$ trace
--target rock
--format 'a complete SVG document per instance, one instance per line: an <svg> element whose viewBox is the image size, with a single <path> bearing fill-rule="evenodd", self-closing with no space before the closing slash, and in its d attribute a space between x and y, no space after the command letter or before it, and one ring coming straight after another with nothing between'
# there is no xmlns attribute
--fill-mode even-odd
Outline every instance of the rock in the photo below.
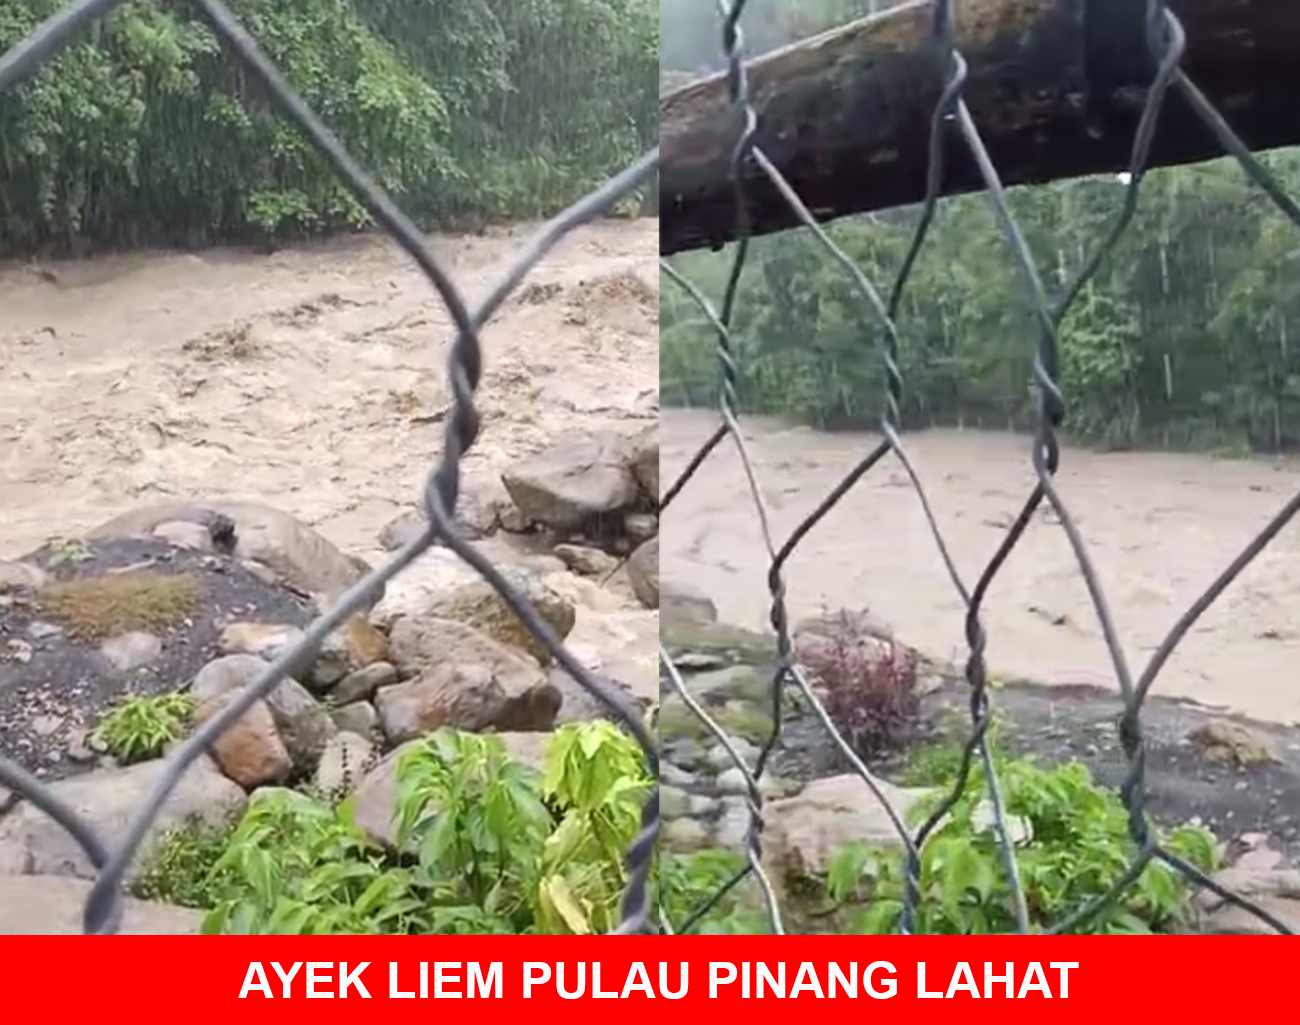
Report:
<svg viewBox="0 0 1300 1025"><path fill-rule="evenodd" d="M520 764L540 774L545 771L547 754L554 737L554 733L544 732L507 732L496 735L505 748L509 757Z"/></svg>
<svg viewBox="0 0 1300 1025"><path fill-rule="evenodd" d="M477 576L473 579L431 602L425 614L471 626L505 645L528 652L543 665L553 661L549 649L531 633L502 597L486 580ZM576 610L573 603L549 587L537 576L531 573L509 568L500 571L518 593L530 603L533 609L561 642L570 635L576 621Z"/></svg>
<svg viewBox="0 0 1300 1025"><path fill-rule="evenodd" d="M398 672L390 663L381 661L350 673L340 681L331 693L332 699L341 706L360 701L368 701L379 687L387 686L398 681Z"/></svg>
<svg viewBox="0 0 1300 1025"><path fill-rule="evenodd" d="M514 502L527 521L561 532L576 530L589 520L621 510L637 501L638 491L627 442L612 432L565 435L543 452L508 468L502 476L502 481Z"/></svg>
<svg viewBox="0 0 1300 1025"><path fill-rule="evenodd" d="M265 701L258 701L220 735L209 747L212 757L225 775L246 790L287 779L292 772L293 762L285 744L281 738L270 710ZM195 712L196 725L201 725L220 713L238 698L236 693L209 698Z"/></svg>
<svg viewBox="0 0 1300 1025"><path fill-rule="evenodd" d="M378 714L369 702L359 701L333 709L332 718L339 732L350 732L369 738L377 738L379 731Z"/></svg>
<svg viewBox="0 0 1300 1025"><path fill-rule="evenodd" d="M660 588L658 608L665 621L701 623L706 624L716 623L718 619L717 609L711 598L702 591L692 585L679 581L674 581Z"/></svg>
<svg viewBox="0 0 1300 1025"><path fill-rule="evenodd" d="M400 619L426 617L433 604L458 587L478 578L478 574L450 549L437 548L427 552L388 584L385 596L371 612L370 621L380 629L390 631Z"/></svg>
<svg viewBox="0 0 1300 1025"><path fill-rule="evenodd" d="M278 732L293 762L296 771L309 772L316 768L328 742L336 735L337 729L327 709L303 686L291 678L286 678L276 685L266 699Z"/></svg>
<svg viewBox="0 0 1300 1025"><path fill-rule="evenodd" d="M480 631L462 623L431 617L416 620L404 618L397 621L390 636L391 660L401 675L409 677L417 674L427 668L444 665L482 665L497 675L508 690L517 690L535 683L541 673L541 668L535 660L522 653L510 649Z"/></svg>
<svg viewBox="0 0 1300 1025"><path fill-rule="evenodd" d="M490 536L502 527L500 500L481 496L472 491L461 493L454 519L462 537L467 540L476 540ZM429 523L424 508L412 508L400 514L386 524L379 532L378 542L385 551L396 551L412 541L422 533Z"/></svg>
<svg viewBox="0 0 1300 1025"><path fill-rule="evenodd" d="M239 559L253 559L271 568L289 585L309 595L335 595L358 582L371 568L360 559L345 554L325 538L288 513L254 502L197 500L185 502L167 502L135 509L101 524L86 534L87 540L109 540L149 535L161 525L181 521L205 526L219 551L225 551Z"/></svg>
<svg viewBox="0 0 1300 1025"><path fill-rule="evenodd" d="M1284 924L1294 932L1300 932L1300 870L1280 868L1261 870L1243 869L1235 866L1214 875L1215 882L1239 896L1252 902ZM1277 930L1249 910L1227 902L1207 889L1198 895L1196 903L1201 913L1192 931L1208 935L1277 935Z"/></svg>
<svg viewBox="0 0 1300 1025"><path fill-rule="evenodd" d="M268 662L274 661L291 648L302 644L306 631L296 626L239 621L231 624L224 629L218 641L222 655L243 654L255 656Z"/></svg>
<svg viewBox="0 0 1300 1025"><path fill-rule="evenodd" d="M122 841L126 828L160 780L167 764L161 759L118 769L104 770L50 784L51 793L84 821L110 849ZM92 880L98 875L75 840L60 825L28 802L21 802L0 820L0 875L56 875ZM211 760L201 757L182 777L155 818L139 855L134 860L128 876L137 877L153 846L162 835L194 819L216 827L241 814L248 798L239 786L225 777Z"/></svg>
<svg viewBox="0 0 1300 1025"><path fill-rule="evenodd" d="M1215 719L1206 722L1189 733L1188 740L1210 761L1245 768L1269 764L1279 765L1284 764L1272 739L1262 732L1233 721L1224 719Z"/></svg>
<svg viewBox="0 0 1300 1025"><path fill-rule="evenodd" d="M0 673L0 754L49 781L84 771L64 754L74 746L74 737L93 730L104 714L128 696L157 696L174 691L195 677L218 651L233 609L240 610L239 620L300 628L316 616L313 602L283 587L264 583L231 558L175 546L157 537L103 541L51 542L26 558L46 575L46 584L7 603L0 628ZM49 719L58 724L52 732L39 727Z"/></svg>
<svg viewBox="0 0 1300 1025"><path fill-rule="evenodd" d="M397 847L399 830L398 811L398 771L401 761L408 753L422 744L423 740L414 740L395 748L367 773L352 796L353 817L356 824L374 844L391 849Z"/></svg>
<svg viewBox="0 0 1300 1025"><path fill-rule="evenodd" d="M413 680L378 690L375 701L382 729L392 743L403 743L444 726L475 732L542 731L553 729L562 700L558 691L539 674L528 682L515 673L501 678L486 666L469 663L450 662L428 668Z"/></svg>
<svg viewBox="0 0 1300 1025"><path fill-rule="evenodd" d="M93 883L69 877L39 875L35 876L0 876L0 935L81 935L83 931L83 911ZM203 912L168 904L125 897L123 901L123 912L118 935L199 935Z"/></svg>
<svg viewBox="0 0 1300 1025"><path fill-rule="evenodd" d="M308 674L308 682L318 691L326 691L333 687L350 673L387 661L389 657L388 640L385 634L372 624L367 613L357 613L349 618L342 626L328 637L322 646Z"/></svg>
<svg viewBox="0 0 1300 1025"><path fill-rule="evenodd" d="M333 796L345 794L356 789L370 770L374 767L376 748L366 736L348 732L339 732L328 741L320 758L314 781L318 790L325 794Z"/></svg>
<svg viewBox="0 0 1300 1025"><path fill-rule="evenodd" d="M635 544L641 544L657 535L659 526L658 519L655 515L641 512L631 512L624 515L624 532L628 539Z"/></svg>
<svg viewBox="0 0 1300 1025"><path fill-rule="evenodd" d="M105 640L100 646L100 653L105 659L118 673L129 674L153 664L162 655L162 640L154 634L143 631L130 631Z"/></svg>
<svg viewBox="0 0 1300 1025"><path fill-rule="evenodd" d="M554 546L554 553L565 565L567 569L582 576L595 577L604 577L614 572L619 566L619 560L600 549L573 544L562 544Z"/></svg>
<svg viewBox="0 0 1300 1025"><path fill-rule="evenodd" d="M304 687L290 676L276 684L264 699L278 737L294 768L300 771L310 771L315 767L328 740L337 730L327 710ZM267 662L255 656L238 654L219 657L203 668L193 681L190 691L201 705L245 689L253 684L267 668ZM223 769L227 769L226 763L218 757ZM244 778L231 775L242 783Z"/></svg>
<svg viewBox="0 0 1300 1025"><path fill-rule="evenodd" d="M36 590L44 586L48 579L48 575L42 568L24 561L10 561L0 560L0 593L12 590Z"/></svg>
<svg viewBox="0 0 1300 1025"><path fill-rule="evenodd" d="M711 847L712 841L707 828L696 820L689 818L666 820L661 826L660 841L660 851L686 854Z"/></svg>
<svg viewBox="0 0 1300 1025"><path fill-rule="evenodd" d="M659 542L656 536L642 543L634 552L628 560L628 572L634 594L645 607L658 610L660 603Z"/></svg>
<svg viewBox="0 0 1300 1025"><path fill-rule="evenodd" d="M633 474L644 500L657 509L660 499L660 453L658 424L654 424L631 438L628 443Z"/></svg>
<svg viewBox="0 0 1300 1025"><path fill-rule="evenodd" d="M824 876L834 856L851 843L890 845L900 843L900 838L885 810L863 780L854 773L812 780L798 795L768 802L766 806L764 842L768 860L788 877L818 878ZM927 791L901 788L877 778L877 783L899 817L905 821L906 810Z"/></svg>
<svg viewBox="0 0 1300 1025"><path fill-rule="evenodd" d="M166 541L178 547L183 547L213 555L217 550L210 531L202 524L179 520L163 522L152 529L151 535Z"/></svg>

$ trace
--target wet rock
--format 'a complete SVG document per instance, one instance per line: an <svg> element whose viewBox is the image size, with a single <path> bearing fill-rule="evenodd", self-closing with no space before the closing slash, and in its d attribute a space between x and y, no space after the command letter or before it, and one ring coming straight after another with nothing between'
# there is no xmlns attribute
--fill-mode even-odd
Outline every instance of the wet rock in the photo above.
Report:
<svg viewBox="0 0 1300 1025"><path fill-rule="evenodd" d="M467 540L476 540L493 535L503 525L501 515L502 498L506 498L508 504L508 496L484 496L472 491L460 495L455 515L455 522L462 537ZM396 551L412 541L424 531L428 523L428 518L423 508L410 508L391 520L379 531L378 542L385 551Z"/></svg>
<svg viewBox="0 0 1300 1025"><path fill-rule="evenodd" d="M331 693L332 699L341 706L360 701L368 701L378 688L390 685L398 681L397 669L388 662L381 661L350 673L335 686Z"/></svg>
<svg viewBox="0 0 1300 1025"><path fill-rule="evenodd" d="M527 652L544 665L552 661L550 650L531 633L502 597L485 579L477 576L430 603L424 614L471 626L504 645ZM510 568L500 570L508 582L530 605L560 642L569 636L576 622L576 610L572 602L549 586L537 574Z"/></svg>
<svg viewBox="0 0 1300 1025"><path fill-rule="evenodd" d="M1240 768L1247 768L1263 765L1282 765L1283 761L1271 739L1266 735L1243 724L1223 719L1216 719L1204 723L1188 733L1188 739L1202 754L1207 760Z"/></svg>
<svg viewBox="0 0 1300 1025"><path fill-rule="evenodd" d="M379 731L378 714L370 703L361 701L341 706L333 710L331 717L340 732L349 732L369 738L377 738Z"/></svg>
<svg viewBox="0 0 1300 1025"><path fill-rule="evenodd" d="M599 549L573 544L561 544L554 547L554 553L570 571L587 577L604 577L618 569L619 562L616 558Z"/></svg>
<svg viewBox="0 0 1300 1025"><path fill-rule="evenodd" d="M165 763L161 759L118 769L104 770L50 784L53 795L84 820L110 848L120 843L127 827L166 771ZM0 820L0 876L17 874L71 876L92 880L98 875L77 843L60 825L29 803L21 802ZM217 827L242 813L247 797L239 786L225 777L211 760L201 757L184 775L153 822L140 855L133 861L129 876L137 876L160 836L193 818Z"/></svg>
<svg viewBox="0 0 1300 1025"><path fill-rule="evenodd" d="M532 685L540 675L541 668L535 660L524 654L506 647L480 631L458 622L430 617L417 620L404 618L397 621L390 637L392 662L403 676L413 676L427 668L445 665L481 665L492 671L508 689Z"/></svg>
<svg viewBox="0 0 1300 1025"><path fill-rule="evenodd" d="M652 514L640 512L631 512L624 515L624 532L629 541L634 544L640 545L657 535L659 526L658 518Z"/></svg>
<svg viewBox="0 0 1300 1025"><path fill-rule="evenodd" d="M12 936L57 935L81 935L83 931L83 912L91 891L91 882L68 877L38 875L34 876L0 876L0 935ZM168 904L125 897L123 901L123 915L118 931L118 935L199 935L203 912Z"/></svg>
<svg viewBox="0 0 1300 1025"><path fill-rule="evenodd" d="M376 749L367 736L349 732L339 732L328 741L320 758L314 781L318 791L328 795L342 795L356 789L375 764Z"/></svg>
<svg viewBox="0 0 1300 1025"><path fill-rule="evenodd" d="M834 856L851 843L898 845L900 838L885 809L861 778L854 773L813 780L798 795L769 802L766 807L764 839L769 861L789 877L824 877ZM926 791L898 787L878 778L877 783L900 818Z"/></svg>
<svg viewBox="0 0 1300 1025"><path fill-rule="evenodd" d="M344 553L325 538L293 516L269 506L251 502L194 500L162 503L129 511L96 527L86 535L87 540L109 540L149 535L161 525L178 521L200 524L208 529L219 551L224 551L238 559L251 559L270 567L286 584L309 595L336 595L361 579L370 568L362 560Z"/></svg>
<svg viewBox="0 0 1300 1025"><path fill-rule="evenodd" d="M515 673L501 678L486 666L469 663L445 663L428 668L413 680L378 690L374 701L382 729L390 742L400 743L420 736L442 727L450 727L474 732L545 731L553 728L561 703L560 693L538 673L530 681Z"/></svg>
<svg viewBox="0 0 1300 1025"><path fill-rule="evenodd" d="M576 530L589 520L617 512L634 503L638 496L637 481L631 465L631 455L626 439L609 432L578 434L562 437L540 454L510 467L502 476L502 481L518 509L529 523L544 525L559 532Z"/></svg>
<svg viewBox="0 0 1300 1025"><path fill-rule="evenodd" d="M278 731L272 714L265 701L258 701L213 741L209 747L210 754L225 776L247 790L288 779L293 767L293 761ZM200 726L218 715L239 697L236 693L214 696L202 703L195 712L195 723Z"/></svg>
<svg viewBox="0 0 1300 1025"><path fill-rule="evenodd" d="M203 524L178 520L161 523L150 532L153 537L159 538L179 547L183 547L210 554L215 554L217 550L211 532Z"/></svg>
<svg viewBox="0 0 1300 1025"><path fill-rule="evenodd" d="M718 614L716 606L710 597L701 590L683 581L672 581L661 587L658 593L658 608L665 621L690 622L705 624L717 623Z"/></svg>
<svg viewBox="0 0 1300 1025"><path fill-rule="evenodd" d="M660 607L659 541L656 536L637 547L629 559L627 565L629 577L634 594L645 607L656 610Z"/></svg>
<svg viewBox="0 0 1300 1025"><path fill-rule="evenodd" d="M644 500L653 507L657 509L660 498L660 459L659 428L656 423L629 439L628 444L633 474Z"/></svg>
<svg viewBox="0 0 1300 1025"><path fill-rule="evenodd" d="M218 642L222 654L243 654L255 656L268 662L276 660L287 651L301 644L305 637L305 630L295 626L254 622L235 622L224 628Z"/></svg>

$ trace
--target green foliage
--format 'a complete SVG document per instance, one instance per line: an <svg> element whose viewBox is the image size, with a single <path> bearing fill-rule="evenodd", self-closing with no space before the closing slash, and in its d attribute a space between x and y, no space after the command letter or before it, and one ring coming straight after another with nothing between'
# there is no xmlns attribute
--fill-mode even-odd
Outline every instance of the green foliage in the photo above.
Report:
<svg viewBox="0 0 1300 1025"><path fill-rule="evenodd" d="M350 801L337 806L288 789L269 788L256 791L243 818L225 839L188 828L169 836L147 872L149 892L207 910L204 932L251 934L602 934L615 926L626 881L625 852L638 830L640 810L650 785L637 744L608 722L565 726L555 734L540 773L509 757L502 742L493 736L440 731L409 751L397 768L396 853L373 846L356 823Z"/></svg>
<svg viewBox="0 0 1300 1025"><path fill-rule="evenodd" d="M237 0L231 5L264 50L361 163L416 218L431 226L545 214L565 204L634 156L657 131L657 107L650 106L657 33L649 0L282 0ZM174 0L137 0L114 11L12 93L0 97L0 253L162 243L197 245L219 240L302 236L361 227L368 217L296 130L281 117L190 6ZM61 0L17 0L0 6L0 49L15 42L62 5Z"/></svg>
<svg viewBox="0 0 1300 1025"><path fill-rule="evenodd" d="M157 696L136 695L125 698L105 714L94 731L93 738L121 763L128 764L159 757L166 747L178 740L185 734L195 705L192 696L184 693L171 693Z"/></svg>
<svg viewBox="0 0 1300 1025"><path fill-rule="evenodd" d="M1288 449L1300 443L1300 354L1289 333L1300 314L1300 293L1290 269L1297 242L1294 228L1229 160L1154 171L1145 178L1137 216L1094 282L1083 290L1060 329L1066 432L1077 440L1112 448L1146 445L1231 451ZM1034 423L1036 402L1031 386L1036 335L1015 263L984 195L944 201L904 294L898 317L904 425L1026 429ZM874 426L882 412L885 383L875 346L879 323L837 263L805 232L757 240L742 284L733 335L742 375L741 406L752 412L785 414L823 428ZM1009 200L1052 297L1061 295L1105 237L1122 203L1124 190L1111 176L1010 190ZM710 402L717 377L712 336L687 297L670 285L661 297L661 382L666 401L690 405ZM911 209L836 221L831 234L882 290L889 288L908 248L918 211ZM730 251L719 254L682 254L674 264L717 302ZM1300 193L1300 150L1263 156L1289 193Z"/></svg>
<svg viewBox="0 0 1300 1025"><path fill-rule="evenodd" d="M725 849L707 849L689 854L662 854L659 863L659 905L674 928L682 928L695 913L708 906L708 911L691 930L692 935L749 935L767 932L766 922L757 905L744 903L745 881L739 884L713 903L709 903L729 884L746 865L746 857L741 853Z"/></svg>
<svg viewBox="0 0 1300 1025"><path fill-rule="evenodd" d="M1137 854L1129 834L1127 813L1112 792L1095 784L1085 766L1074 763L1046 769L1025 760L998 759L998 772L1020 877L1033 927L1048 928L1103 894L1122 876ZM917 932L933 934L996 934L1016 931L1012 895L986 801L982 777L976 767L958 804L922 847ZM853 927L856 934L882 934L896 931L905 887L902 861L897 851L883 851L859 845L841 851L832 866L827 884L833 899L863 904ZM1161 862L1151 862L1121 897L1078 925L1078 931L1093 934L1163 933L1177 929L1191 890L1178 872ZM1217 853L1213 836L1199 827L1183 826L1163 837L1166 848L1206 871L1215 867ZM915 808L917 823L932 810L939 797Z"/></svg>

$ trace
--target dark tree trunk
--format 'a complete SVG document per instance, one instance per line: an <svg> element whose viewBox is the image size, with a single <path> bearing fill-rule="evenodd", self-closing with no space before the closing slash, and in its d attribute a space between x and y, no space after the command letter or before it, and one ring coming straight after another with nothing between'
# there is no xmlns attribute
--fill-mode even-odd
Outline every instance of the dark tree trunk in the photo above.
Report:
<svg viewBox="0 0 1300 1025"><path fill-rule="evenodd" d="M751 101L758 115L758 144L821 220L913 203L925 196L930 119L947 74L946 61L931 37L933 10L930 0L917 0L887 14L859 21L750 63ZM1033 183L1125 169L1154 63L1145 40L1146 0L958 0L958 47L970 66L965 99L1005 185ZM1261 150L1300 143L1300 0L1168 0L1188 36L1183 68L1252 149ZM678 89L660 98L660 135L663 158L659 191L661 254L721 246L738 232L729 166L738 123L729 105L725 76L712 76ZM1189 163L1222 155L1216 141L1176 93L1170 91L1150 159L1153 166ZM755 235L779 231L798 223L793 212L760 170L748 165L743 171ZM954 195L984 188L976 165L954 129L947 135L943 192Z"/></svg>

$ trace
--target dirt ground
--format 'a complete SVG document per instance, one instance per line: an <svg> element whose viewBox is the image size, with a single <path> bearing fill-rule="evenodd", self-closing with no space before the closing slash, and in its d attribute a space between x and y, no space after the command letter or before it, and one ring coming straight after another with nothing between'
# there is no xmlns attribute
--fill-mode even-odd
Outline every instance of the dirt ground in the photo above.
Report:
<svg viewBox="0 0 1300 1025"><path fill-rule="evenodd" d="M1084 536L1135 676L1178 616L1299 488L1300 462L1284 459L1237 461L1154 453L1104 454L1066 449L1057 483ZM906 643L947 662L964 659L963 606L946 574L916 496L893 458L876 467L803 542L785 574L792 620L838 608L868 608ZM1196 626L1158 678L1152 696L1189 700L1292 728L1300 721L1300 616L1300 524L1286 529ZM984 606L988 664L1002 678L1099 687L1112 715L1119 711L1114 672L1074 556L1060 527L1044 515L1033 525L997 579ZM666 513L661 530L663 576L689 581L713 597L723 621L763 628L769 615L761 534L734 447L725 442ZM930 430L905 439L951 553L970 588L1032 488L1029 439L986 433ZM748 445L779 545L876 440L865 435L828 435L747 418ZM661 417L663 473L672 482L717 420L705 412L665 410Z"/></svg>
<svg viewBox="0 0 1300 1025"><path fill-rule="evenodd" d="M413 502L439 452L448 398L444 375L450 321L429 284L404 254L378 237L363 237L266 256L237 251L140 254L75 263L0 269L0 475L5 493L0 558L22 555L55 533L72 534L133 506L175 496L249 498L295 513L349 551L366 556L375 550L375 533L396 511ZM540 266L485 331L486 369L481 391L482 438L464 464L470 484L495 477L504 465L539 448L561 431L595 429L653 413L657 402L657 221L602 222L577 231ZM473 237L432 240L471 300L491 282L533 229L525 225Z"/></svg>

